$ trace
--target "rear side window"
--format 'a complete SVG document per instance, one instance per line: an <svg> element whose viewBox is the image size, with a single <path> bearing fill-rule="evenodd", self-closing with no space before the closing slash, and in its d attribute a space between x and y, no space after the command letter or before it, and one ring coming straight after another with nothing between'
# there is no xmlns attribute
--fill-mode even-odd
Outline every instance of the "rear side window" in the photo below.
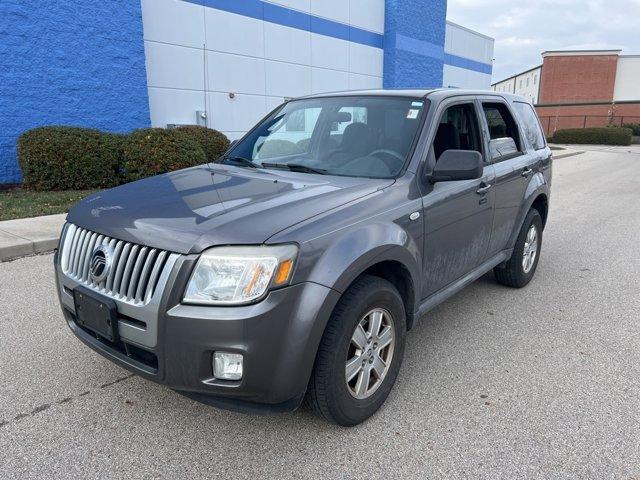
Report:
<svg viewBox="0 0 640 480"><path fill-rule="evenodd" d="M535 150L541 149L545 147L545 139L536 114L533 108L530 104L522 102L514 102L515 108L523 123L524 129L524 134Z"/></svg>
<svg viewBox="0 0 640 480"><path fill-rule="evenodd" d="M512 157L522 151L519 133L517 125L506 104L502 103L482 103L483 109L490 135L490 155L492 160L500 160Z"/></svg>

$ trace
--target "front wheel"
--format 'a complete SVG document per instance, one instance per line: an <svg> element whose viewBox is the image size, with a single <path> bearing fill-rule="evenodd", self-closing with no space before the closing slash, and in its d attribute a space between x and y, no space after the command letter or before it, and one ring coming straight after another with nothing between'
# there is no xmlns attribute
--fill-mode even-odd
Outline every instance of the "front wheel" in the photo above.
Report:
<svg viewBox="0 0 640 480"><path fill-rule="evenodd" d="M328 420L343 426L357 425L375 413L385 401L398 375L404 351L406 328L406 315L403 302L396 288L386 280L370 276L361 276L342 296L329 321L321 342L307 393L306 401L316 413Z"/></svg>
<svg viewBox="0 0 640 480"><path fill-rule="evenodd" d="M524 287L530 282L534 275L538 262L540 253L542 238L542 218L537 210L532 209L528 212L519 234L511 257L504 266L494 268L494 273L498 282L504 285L517 288Z"/></svg>

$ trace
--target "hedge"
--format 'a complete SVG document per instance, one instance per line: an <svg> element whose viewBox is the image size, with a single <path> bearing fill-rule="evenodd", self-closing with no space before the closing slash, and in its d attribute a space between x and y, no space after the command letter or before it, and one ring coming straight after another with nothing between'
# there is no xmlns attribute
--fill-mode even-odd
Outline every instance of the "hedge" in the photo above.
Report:
<svg viewBox="0 0 640 480"><path fill-rule="evenodd" d="M23 173L23 183L26 188L34 190L79 190L114 187L120 182L117 173L121 154L122 136L105 133L96 130L76 127L52 126L37 128L23 133L19 138L17 147L18 161Z"/></svg>
<svg viewBox="0 0 640 480"><path fill-rule="evenodd" d="M633 133L634 136L640 136L640 124L638 123L634 123L636 124L623 124L622 127L631 129Z"/></svg>
<svg viewBox="0 0 640 480"><path fill-rule="evenodd" d="M601 128L565 129L556 131L553 136L553 143L580 144L593 144L616 145L630 145L632 138L632 130L627 128L613 127L603 127Z"/></svg>
<svg viewBox="0 0 640 480"><path fill-rule="evenodd" d="M196 126L186 126L170 130L155 128L137 130L127 135L119 135L86 128L62 126L48 126L26 131L20 136L17 147L18 161L23 173L23 186L28 189L44 191L79 190L110 188L126 182L216 160L229 146L229 140L221 133L215 130Z"/></svg>
<svg viewBox="0 0 640 480"><path fill-rule="evenodd" d="M128 182L159 174L206 163L208 159L203 149L189 134L177 129L148 128L136 130L127 136L123 143L122 172L124 181Z"/></svg>
<svg viewBox="0 0 640 480"><path fill-rule="evenodd" d="M230 147L230 142L226 136L220 132L216 130L200 126L192 125L194 126L184 126L178 127L178 130L185 133L199 144L204 151L208 162L214 162Z"/></svg>

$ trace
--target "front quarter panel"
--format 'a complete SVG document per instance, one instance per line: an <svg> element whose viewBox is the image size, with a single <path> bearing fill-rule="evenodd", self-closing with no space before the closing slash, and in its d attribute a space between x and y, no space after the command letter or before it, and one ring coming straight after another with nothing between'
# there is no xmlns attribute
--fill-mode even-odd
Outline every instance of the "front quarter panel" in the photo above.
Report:
<svg viewBox="0 0 640 480"><path fill-rule="evenodd" d="M307 281L323 285L342 293L367 268L382 261L391 260L399 262L409 271L416 291L421 287L420 267L422 260L423 219L421 215L413 220L409 219L411 214L422 210L422 200L413 182L414 176L410 173L407 178L400 179L393 185L339 209L293 227L271 238L268 243L297 242L300 246L300 256L292 283Z"/></svg>

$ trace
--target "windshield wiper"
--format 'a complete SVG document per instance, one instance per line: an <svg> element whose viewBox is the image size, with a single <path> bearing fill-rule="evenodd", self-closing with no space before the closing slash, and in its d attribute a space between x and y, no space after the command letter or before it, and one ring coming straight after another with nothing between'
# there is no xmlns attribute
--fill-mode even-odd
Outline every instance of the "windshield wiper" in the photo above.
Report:
<svg viewBox="0 0 640 480"><path fill-rule="evenodd" d="M230 162L251 168L261 168L260 165L259 165L248 159L244 157L238 156L230 156L222 158L222 163Z"/></svg>
<svg viewBox="0 0 640 480"><path fill-rule="evenodd" d="M311 167L305 165L293 163L269 163L263 162L262 166L266 168L274 168L287 169L291 171L303 173L327 174L327 170Z"/></svg>

